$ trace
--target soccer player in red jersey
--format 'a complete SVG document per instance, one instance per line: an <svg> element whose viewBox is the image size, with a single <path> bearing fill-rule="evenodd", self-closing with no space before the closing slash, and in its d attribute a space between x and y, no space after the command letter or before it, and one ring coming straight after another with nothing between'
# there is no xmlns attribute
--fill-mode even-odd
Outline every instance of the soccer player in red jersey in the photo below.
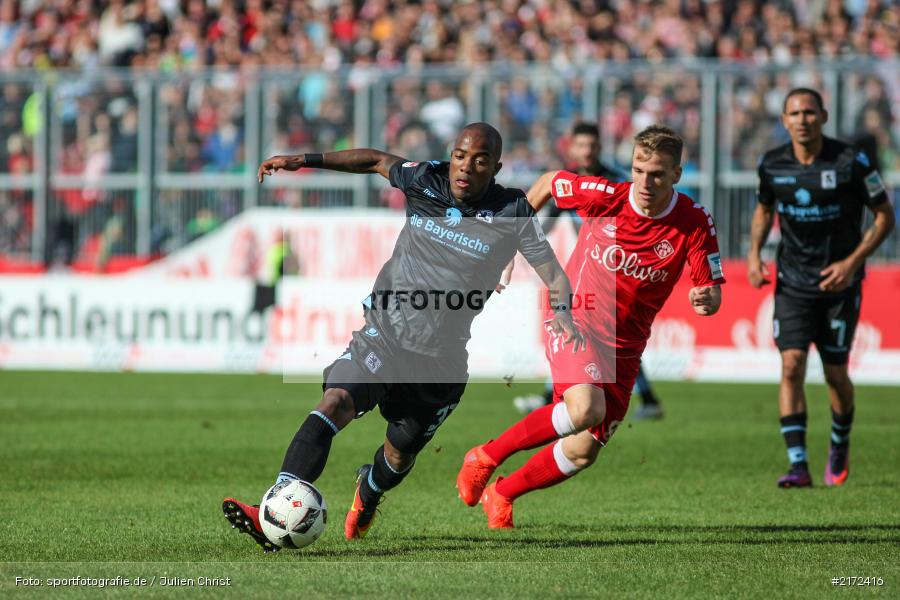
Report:
<svg viewBox="0 0 900 600"><path fill-rule="evenodd" d="M592 464L625 415L652 323L687 264L694 287L689 291L689 301L698 316L715 315L721 303L720 284L724 283L715 227L708 210L673 189L681 175L682 139L669 127L654 125L635 136L632 168L633 182L614 183L604 178L561 171L544 174L529 191L528 200L539 210L552 196L559 208L575 209L585 221L566 269L574 291L570 306L575 321L586 335L587 350L576 352L564 350L558 336L548 332L546 348L554 384L554 403L530 413L496 438L467 452L456 482L463 501L472 507L481 500L491 528L513 528L512 502L522 494L561 483ZM495 469L513 453L543 446L522 468L486 487Z"/></svg>

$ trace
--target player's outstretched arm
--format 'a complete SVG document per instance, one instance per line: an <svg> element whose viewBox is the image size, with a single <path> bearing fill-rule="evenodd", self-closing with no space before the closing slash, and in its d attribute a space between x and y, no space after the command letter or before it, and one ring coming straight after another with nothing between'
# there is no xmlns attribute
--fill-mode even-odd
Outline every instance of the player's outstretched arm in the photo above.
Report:
<svg viewBox="0 0 900 600"><path fill-rule="evenodd" d="M274 156L264 161L260 166L258 172L258 181L262 183L266 174L270 176L280 170L295 171L303 167L314 168L357 174L376 173L389 180L390 167L397 162L406 159L374 149L363 148L332 152L322 154L312 153L296 155Z"/></svg>
<svg viewBox="0 0 900 600"><path fill-rule="evenodd" d="M710 316L716 313L720 309L722 298L721 286L717 285L710 286L694 287L689 291L689 301L695 313L701 316Z"/></svg>
<svg viewBox="0 0 900 600"><path fill-rule="evenodd" d="M753 214L750 235L750 246L748 254L748 278L754 289L770 283L769 272L761 257L761 252L772 226L774 219L774 208L770 205L758 203Z"/></svg>
<svg viewBox="0 0 900 600"><path fill-rule="evenodd" d="M895 225L895 217L890 202L884 202L871 208L874 215L873 223L865 232L861 241L855 250L846 258L828 265L819 274L824 278L818 285L824 291L837 292L847 288L852 283L855 272L863 265L866 258L874 252L893 230Z"/></svg>
<svg viewBox="0 0 900 600"><path fill-rule="evenodd" d="M540 210L547 202L551 197L551 186L553 178L557 175L558 171L548 172L539 177L527 192L527 199L536 212Z"/></svg>
<svg viewBox="0 0 900 600"><path fill-rule="evenodd" d="M571 315L571 306L572 292L569 280L559 262L554 258L549 261L533 268L548 288L551 307L554 311L554 316L549 322L554 333L565 335L564 344L573 343L572 349L573 353L586 348L586 341L583 335L575 325Z"/></svg>

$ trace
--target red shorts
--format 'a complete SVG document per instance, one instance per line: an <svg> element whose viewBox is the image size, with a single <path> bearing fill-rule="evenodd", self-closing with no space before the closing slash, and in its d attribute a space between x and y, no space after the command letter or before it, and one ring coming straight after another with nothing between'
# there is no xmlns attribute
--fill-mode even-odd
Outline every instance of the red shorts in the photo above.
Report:
<svg viewBox="0 0 900 600"><path fill-rule="evenodd" d="M572 344L562 345L564 337L553 333L547 327L546 352L553 382L553 402L562 402L564 392L570 388L579 385L592 385L603 390L606 401L606 412L603 422L589 430L595 439L605 445L627 413L632 391L641 363L640 356L626 357L617 356L614 348L604 347L594 342L588 337L586 350L572 354Z"/></svg>

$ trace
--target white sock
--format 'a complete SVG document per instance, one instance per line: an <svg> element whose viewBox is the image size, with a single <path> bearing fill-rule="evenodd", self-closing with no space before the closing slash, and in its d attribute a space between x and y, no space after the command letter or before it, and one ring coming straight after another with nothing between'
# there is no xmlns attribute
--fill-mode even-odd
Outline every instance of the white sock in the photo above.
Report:
<svg viewBox="0 0 900 600"><path fill-rule="evenodd" d="M570 476L580 470L570 459L565 456L562 445L563 440L558 440L554 445L553 450L553 454L555 462L560 471L565 475Z"/></svg>
<svg viewBox="0 0 900 600"><path fill-rule="evenodd" d="M563 437L570 435L576 431L575 426L568 412L566 402L558 402L553 408L551 417L553 426L558 436Z"/></svg>

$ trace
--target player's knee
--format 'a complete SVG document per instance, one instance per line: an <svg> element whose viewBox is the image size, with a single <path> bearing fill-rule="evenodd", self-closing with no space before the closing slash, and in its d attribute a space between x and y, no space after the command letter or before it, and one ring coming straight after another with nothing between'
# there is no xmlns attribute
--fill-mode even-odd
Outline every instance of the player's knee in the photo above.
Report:
<svg viewBox="0 0 900 600"><path fill-rule="evenodd" d="M789 355L784 357L782 363L782 379L787 382L794 384L803 384L806 372L806 363L804 358Z"/></svg>
<svg viewBox="0 0 900 600"><path fill-rule="evenodd" d="M606 412L605 407L605 398L602 389L592 386L580 388L580 393L576 395L572 402L566 401L569 416L576 430L581 431L597 425L603 421Z"/></svg>
<svg viewBox="0 0 900 600"><path fill-rule="evenodd" d="M338 388L330 388L325 391L321 400L316 409L334 422L338 428L342 428L354 418L356 413L352 396L348 391Z"/></svg>
<svg viewBox="0 0 900 600"><path fill-rule="evenodd" d="M844 389L853 385L852 384L848 372L845 368L826 367L824 370L824 377L826 384L830 387L838 389Z"/></svg>

